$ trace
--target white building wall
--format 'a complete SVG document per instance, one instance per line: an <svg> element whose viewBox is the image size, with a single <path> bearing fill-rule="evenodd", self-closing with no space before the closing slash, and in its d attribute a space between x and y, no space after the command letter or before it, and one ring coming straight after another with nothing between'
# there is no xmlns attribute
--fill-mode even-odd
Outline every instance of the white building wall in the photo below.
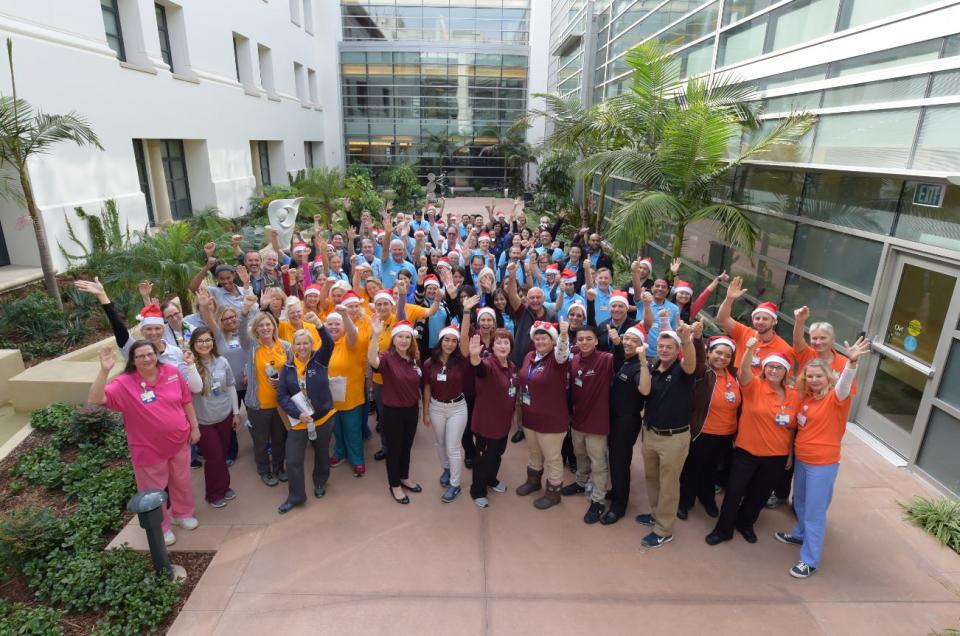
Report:
<svg viewBox="0 0 960 636"><path fill-rule="evenodd" d="M104 199L113 198L133 229L147 225L146 201L140 191L132 139L184 139L193 210L214 206L227 217L244 214L255 188L249 140L271 140L271 177L274 184L288 182L287 173L305 168L304 141L321 142L325 157L315 156L317 164L340 165L338 72L331 24L339 30L339 7L328 0L312 0L314 25L304 25L303 0L296 23L291 18L291 1L161 0L167 8L175 75L162 60L153 1L149 0L119 0L127 62L120 62L106 42L100 3L96 0L0 0L0 37L13 39L18 95L48 113L82 113L100 138L104 151L65 144L30 164L30 173L59 269L66 265L55 243L65 241L65 218L74 219L73 207L82 206L89 212L101 210ZM0 202L0 220L12 264L31 265L40 263L31 226L17 220L26 212L5 201ZM296 92L294 61L316 71L321 79L318 104L310 103L309 91ZM268 96L261 80L257 51L258 43L271 48L274 91ZM233 49L233 32L249 39L240 68L246 85L237 83ZM0 90L9 95L10 83L5 62L0 73ZM151 193L165 184L151 182ZM327 126L335 133L331 138L324 134ZM73 223L81 235L85 224Z"/></svg>
<svg viewBox="0 0 960 636"><path fill-rule="evenodd" d="M532 97L536 93L548 93L548 79L550 55L551 7L551 0L531 0L529 73L528 78L528 109L545 109L544 99ZM537 118L527 132L527 142L536 148L542 144L545 134L545 118ZM528 180L531 184L536 181L537 172L536 164L532 164L528 172Z"/></svg>

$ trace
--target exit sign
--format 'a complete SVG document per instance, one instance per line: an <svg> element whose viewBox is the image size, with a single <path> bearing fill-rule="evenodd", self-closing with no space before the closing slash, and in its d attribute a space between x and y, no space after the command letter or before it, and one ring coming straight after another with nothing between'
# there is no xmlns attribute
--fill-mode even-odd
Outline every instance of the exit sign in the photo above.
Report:
<svg viewBox="0 0 960 636"><path fill-rule="evenodd" d="M921 206L940 208L943 202L945 187L943 184L929 183L916 183L913 199L913 204Z"/></svg>

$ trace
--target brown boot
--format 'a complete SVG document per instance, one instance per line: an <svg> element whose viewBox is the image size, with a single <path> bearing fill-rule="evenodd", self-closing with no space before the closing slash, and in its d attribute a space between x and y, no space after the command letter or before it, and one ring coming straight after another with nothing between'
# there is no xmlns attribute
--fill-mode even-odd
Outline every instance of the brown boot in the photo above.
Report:
<svg viewBox="0 0 960 636"><path fill-rule="evenodd" d="M527 466L527 481L516 489L516 495L525 496L541 489L542 487L541 478L542 480L543 470L535 470Z"/></svg>
<svg viewBox="0 0 960 636"><path fill-rule="evenodd" d="M546 487L546 491L543 496L535 500L534 504L536 508L543 510L547 509L561 502L561 484L556 485L548 483Z"/></svg>

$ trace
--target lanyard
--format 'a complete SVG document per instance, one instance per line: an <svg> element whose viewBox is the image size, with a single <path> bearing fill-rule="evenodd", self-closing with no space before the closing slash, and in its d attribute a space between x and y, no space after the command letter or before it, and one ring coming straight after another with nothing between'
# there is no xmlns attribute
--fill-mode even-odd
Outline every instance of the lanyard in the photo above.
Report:
<svg viewBox="0 0 960 636"><path fill-rule="evenodd" d="M534 373L541 365L546 359L546 355L538 361L534 363L532 363L528 369L527 379L528 383L529 383Z"/></svg>

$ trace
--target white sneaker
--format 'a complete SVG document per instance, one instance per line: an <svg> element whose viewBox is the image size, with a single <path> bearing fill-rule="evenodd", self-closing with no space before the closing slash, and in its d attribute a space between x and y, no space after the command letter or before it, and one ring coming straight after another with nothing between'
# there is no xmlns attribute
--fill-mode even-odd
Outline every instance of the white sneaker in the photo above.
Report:
<svg viewBox="0 0 960 636"><path fill-rule="evenodd" d="M171 518L171 524L179 526L186 530L192 530L198 527L199 521L194 517L188 517L184 518Z"/></svg>
<svg viewBox="0 0 960 636"><path fill-rule="evenodd" d="M175 535L172 530L168 530L163 534L165 545L170 546L176 543L177 539Z"/></svg>
<svg viewBox="0 0 960 636"><path fill-rule="evenodd" d="M485 497L484 497L474 499L474 503L481 508L485 508L489 506L489 500Z"/></svg>
<svg viewBox="0 0 960 636"><path fill-rule="evenodd" d="M498 481L497 485L492 487L492 491L499 493L503 493L507 491L507 485L502 481Z"/></svg>

